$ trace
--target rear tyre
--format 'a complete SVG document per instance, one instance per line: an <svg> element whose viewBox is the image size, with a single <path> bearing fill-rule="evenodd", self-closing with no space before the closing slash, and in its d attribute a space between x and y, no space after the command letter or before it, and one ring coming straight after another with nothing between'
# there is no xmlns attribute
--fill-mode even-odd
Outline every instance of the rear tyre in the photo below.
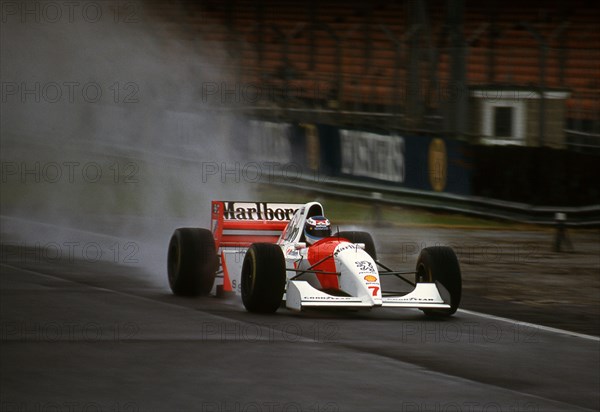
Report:
<svg viewBox="0 0 600 412"><path fill-rule="evenodd" d="M377 261L377 255L375 245L372 236L368 232L358 231L342 231L337 233L332 237L341 237L347 239L352 243L361 243L365 244L365 251L370 255L373 260Z"/></svg>
<svg viewBox="0 0 600 412"><path fill-rule="evenodd" d="M180 296L196 296L209 294L213 286L219 262L212 233L208 229L190 228L180 228L175 230L171 238L168 251L168 277L170 287L174 294Z"/></svg>
<svg viewBox="0 0 600 412"><path fill-rule="evenodd" d="M455 253L450 247L437 246L423 249L418 258L416 266L416 282L419 283L425 282L437 284L441 295L445 302L449 302L451 307L448 309L422 309L426 315L437 316L449 316L455 313L459 306L461 298L462 286L462 282L460 266Z"/></svg>
<svg viewBox="0 0 600 412"><path fill-rule="evenodd" d="M285 259L282 250L278 245L267 243L256 243L251 245L246 254L243 263L241 277L241 286L242 300L245 307L249 312L268 313L274 313L279 307L282 301L286 282L286 274Z"/></svg>

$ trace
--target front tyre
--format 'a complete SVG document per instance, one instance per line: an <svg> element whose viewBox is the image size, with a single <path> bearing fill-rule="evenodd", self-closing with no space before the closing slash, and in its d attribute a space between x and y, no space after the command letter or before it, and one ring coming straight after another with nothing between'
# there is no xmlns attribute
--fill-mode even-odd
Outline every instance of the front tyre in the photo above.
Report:
<svg viewBox="0 0 600 412"><path fill-rule="evenodd" d="M208 229L190 228L179 228L174 231L169 244L168 255L168 277L170 287L174 294L180 296L196 296L209 294L213 286L219 262L212 233Z"/></svg>
<svg viewBox="0 0 600 412"><path fill-rule="evenodd" d="M267 243L256 243L251 245L246 254L243 263L241 277L241 286L242 300L245 307L249 312L268 313L274 313L279 307L282 301L286 282L286 274L285 259L282 250L278 245Z"/></svg>
<svg viewBox="0 0 600 412"><path fill-rule="evenodd" d="M439 316L449 316L455 313L459 306L461 298L462 288L462 280L460 266L455 253L450 247L438 246L423 249L418 258L416 266L416 283L428 282L436 284L444 301L450 303L450 309L422 309L426 315Z"/></svg>

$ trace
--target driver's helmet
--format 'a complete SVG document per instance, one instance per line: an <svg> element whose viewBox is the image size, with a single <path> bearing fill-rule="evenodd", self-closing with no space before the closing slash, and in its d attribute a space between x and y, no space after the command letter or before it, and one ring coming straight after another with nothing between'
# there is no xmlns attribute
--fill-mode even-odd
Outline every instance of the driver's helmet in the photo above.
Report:
<svg viewBox="0 0 600 412"><path fill-rule="evenodd" d="M331 236L331 228L329 220L323 216L314 216L308 218L305 225L304 232L305 237L307 243L311 245L321 239Z"/></svg>

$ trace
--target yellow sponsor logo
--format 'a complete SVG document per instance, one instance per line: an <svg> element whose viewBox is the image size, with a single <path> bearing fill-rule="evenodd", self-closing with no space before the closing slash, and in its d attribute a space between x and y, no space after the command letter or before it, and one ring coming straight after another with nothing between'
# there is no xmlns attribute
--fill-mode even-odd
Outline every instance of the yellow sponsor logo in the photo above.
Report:
<svg viewBox="0 0 600 412"><path fill-rule="evenodd" d="M443 139L438 138L433 138L429 146L428 160L429 178L430 184L434 191L440 192L444 190L446 186L447 180L448 159L446 146Z"/></svg>
<svg viewBox="0 0 600 412"><path fill-rule="evenodd" d="M364 275L364 280L368 282L375 282L377 281L377 277L372 275L366 275L365 277Z"/></svg>

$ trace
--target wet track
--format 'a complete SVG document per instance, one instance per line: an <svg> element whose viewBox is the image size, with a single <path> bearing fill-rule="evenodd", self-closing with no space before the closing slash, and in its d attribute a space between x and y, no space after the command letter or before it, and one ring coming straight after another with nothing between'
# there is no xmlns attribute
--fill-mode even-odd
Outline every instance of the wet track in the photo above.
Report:
<svg viewBox="0 0 600 412"><path fill-rule="evenodd" d="M319 138L308 134L306 157L290 139L290 148L271 125L263 133L248 122L249 118L279 121L292 108L264 76L247 91L263 91L264 100L239 99L241 72L233 64L241 56L236 41L202 43L202 36L192 35L189 15L201 25L206 13L196 14L182 2L166 2L154 11L132 2L2 2L1 46L2 58L0 256L0 411L75 412L201 411L206 412L318 412L351 411L437 412L600 411L600 233L588 232L572 236L576 252L559 255L550 252L552 234L542 231L520 232L413 227L372 229L381 260L395 269L412 269L420 248L444 243L456 248L464 273L464 309L448 320L429 320L416 310L382 310L365 313L292 313L283 309L270 317L247 313L238 299L181 299L170 294L166 279L166 248L173 228L207 224L210 199L262 199L264 177L240 176L250 165L281 166L286 182L298 156L305 157L316 186L329 177L311 169ZM81 11L98 11L98 20L90 22ZM329 114L304 120L328 124ZM204 95L212 85L221 87L221 93ZM209 28L221 37L221 22ZM304 102L308 96L293 96L289 102ZM207 166L220 165L220 173L212 174ZM333 213L327 217L347 230ZM316 102L329 102L329 96L317 96Z"/></svg>
<svg viewBox="0 0 600 412"><path fill-rule="evenodd" d="M296 314L282 309L275 316L262 316L246 313L237 299L185 299L172 296L166 288L151 281L143 268L118 262L93 262L74 259L34 259L36 251L15 251L13 246L4 248L0 282L1 297L0 410L197 411L363 411L374 410L409 411L551 411L599 410L600 404L600 341L593 337L499 319L465 311L446 321L428 320L417 310L381 310L368 313L320 313Z"/></svg>

